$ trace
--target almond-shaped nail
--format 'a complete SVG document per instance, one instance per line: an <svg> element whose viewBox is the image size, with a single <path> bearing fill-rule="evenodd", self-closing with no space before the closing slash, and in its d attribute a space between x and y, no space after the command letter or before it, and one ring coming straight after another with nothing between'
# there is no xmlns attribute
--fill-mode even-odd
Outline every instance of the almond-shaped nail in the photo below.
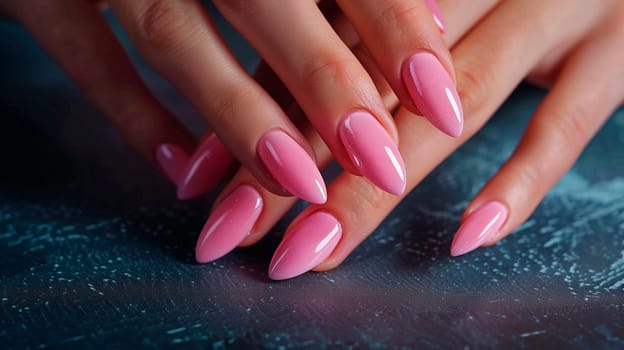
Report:
<svg viewBox="0 0 624 350"><path fill-rule="evenodd" d="M305 150L293 139L282 130L277 129L269 131L263 135L258 144L258 155L270 173L282 187L292 194L311 203L321 204L325 203L327 199L327 195L325 183L315 163Z"/></svg>
<svg viewBox="0 0 624 350"><path fill-rule="evenodd" d="M241 185L232 192L217 206L208 219L202 230L197 242L195 251L196 261L200 263L206 263L217 259L225 255L234 249L250 232L262 211L263 207L263 201L261 195L252 187L248 185Z"/></svg>
<svg viewBox="0 0 624 350"><path fill-rule="evenodd" d="M453 137L460 137L463 127L463 112L459 96L455 85L451 77L435 55L426 51L421 51L407 59L402 69L402 74L405 85L415 105L426 118L436 127L443 132Z"/></svg>
<svg viewBox="0 0 624 350"><path fill-rule="evenodd" d="M438 5L436 0L425 0L425 4L426 4L433 18L435 23L441 32L444 33L445 31L445 26L444 22L442 18L441 12Z"/></svg>
<svg viewBox="0 0 624 350"><path fill-rule="evenodd" d="M182 200L192 198L208 192L221 180L233 162L233 157L214 132L202 141L195 153L188 162L178 184L177 197Z"/></svg>
<svg viewBox="0 0 624 350"><path fill-rule="evenodd" d="M307 217L301 220L285 234L285 237L276 250L271 261L269 269L269 277L274 280L282 280L292 278L302 274L312 269L328 258L340 240L342 235L342 229L340 224L334 216L324 211L317 211Z"/></svg>
<svg viewBox="0 0 624 350"><path fill-rule="evenodd" d="M177 185L190 158L189 154L176 144L170 143L165 143L158 146L155 151L155 157L164 174L168 177L170 181Z"/></svg>
<svg viewBox="0 0 624 350"><path fill-rule="evenodd" d="M457 256L462 255L474 250L480 246L497 233L507 219L508 212L506 207L500 203L495 201L491 201L484 204L474 211L467 217L458 230L451 245L451 256Z"/></svg>
<svg viewBox="0 0 624 350"><path fill-rule="evenodd" d="M396 195L402 194L406 186L406 174L403 160L394 141L378 121L369 112L357 111L350 114L343 120L339 129L340 138L352 161L361 174L383 190Z"/></svg>

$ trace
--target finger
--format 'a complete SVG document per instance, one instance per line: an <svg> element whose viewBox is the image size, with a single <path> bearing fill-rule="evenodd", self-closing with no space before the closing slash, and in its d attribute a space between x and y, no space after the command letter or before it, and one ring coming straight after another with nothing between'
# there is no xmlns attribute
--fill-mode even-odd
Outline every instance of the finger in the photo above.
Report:
<svg viewBox="0 0 624 350"><path fill-rule="evenodd" d="M200 263L206 263L217 259L225 255L238 246L247 246L256 242L266 235L273 226L296 202L296 198L279 196L266 190L253 176L247 169L241 167L219 195L215 202L210 215L201 231L196 246L195 253L196 261ZM315 129L307 125L306 137L315 150L319 168L325 167L331 158L331 153ZM293 112L304 114L300 109L292 109Z"/></svg>
<svg viewBox="0 0 624 350"><path fill-rule="evenodd" d="M552 45L568 35L568 31L545 31L544 28L566 28L576 22L575 9L564 7L561 1L543 2L536 0L517 2L513 1L503 2L460 42L452 51L456 68L459 93L466 111L465 130L460 139L449 140L421 120L411 116L401 109L395 118L399 131L400 149L405 158L408 177L408 188L412 188L440 162L481 127L538 60L543 56ZM400 199L385 194L347 174L342 174L328 187L329 201L323 206L309 206L299 215L286 233L272 260L270 277L288 278L307 271L311 266L301 261L294 261L290 266L278 263L278 258L290 247L301 244L314 251L314 246L302 238L304 230L295 230L297 223L319 211L332 214L340 224L343 233L336 246L325 245L323 249L331 251L330 256L317 266L314 270L325 270L333 268L345 259L352 250L376 228ZM559 14L554 17L547 15L553 13ZM525 11L527 6L533 11ZM534 13L543 14L537 17Z"/></svg>
<svg viewBox="0 0 624 350"><path fill-rule="evenodd" d="M15 13L17 17L83 92L107 117L120 132L126 141L144 157L160 167L173 183L177 183L180 170L194 147L194 139L168 111L154 98L141 80L121 46L95 6L79 0L65 0L52 2L40 0Z"/></svg>
<svg viewBox="0 0 624 350"><path fill-rule="evenodd" d="M364 176L381 188L397 195L404 190L405 176L401 156L397 151L395 138L396 132L391 116L386 110L372 80L356 58L336 34L313 1L275 1L237 2L223 0L214 2L222 13L248 40L266 60L291 92L311 122L327 144L338 161L348 170Z"/></svg>
<svg viewBox="0 0 624 350"><path fill-rule="evenodd" d="M361 41L355 29L351 23L345 16L340 13L333 13L329 19L332 26L343 41L351 48L353 52L370 75L382 98L387 109L391 111L395 110L398 105L398 99L363 43ZM452 46L487 13L497 4L499 0L477 0L469 2L458 0L440 0L438 11L440 17L447 17L451 19L451 25L445 28L444 38L448 46ZM425 3L437 3L433 0L429 0Z"/></svg>
<svg viewBox="0 0 624 350"><path fill-rule="evenodd" d="M624 77L624 70L621 65L624 60L624 35L619 31L607 32L603 30L585 41L566 62L554 87L538 108L515 152L470 204L465 211L462 222L451 247L451 256L463 255L483 245L491 245L508 235L528 218L546 194L571 167L594 134L620 104L624 93L621 82Z"/></svg>
<svg viewBox="0 0 624 350"><path fill-rule="evenodd" d="M248 246L259 241L296 202L295 198L276 196L262 187L245 168L240 168L236 174L215 200L212 212L200 234L195 251L196 261L203 263L209 262L219 258L228 253L237 246ZM296 121L298 127L305 132L306 137L314 149L317 159L319 168L324 168L331 159L331 153L317 132L306 121L303 111L294 102L291 107L287 108L289 117ZM396 98L381 74L364 48L360 46L354 50L354 54L364 65L371 64L369 72L378 89L382 94L388 110L396 103ZM273 84L279 78L265 71L262 75L260 80L270 94L275 89L282 89L280 84ZM233 227L229 225L223 225L225 212L231 217L239 217L244 218L253 217L256 221ZM246 199L247 205L231 206L234 201L239 202ZM256 202L261 208L257 209Z"/></svg>
<svg viewBox="0 0 624 350"><path fill-rule="evenodd" d="M208 262L221 256L233 249L237 245L246 246L259 241L291 207L295 201L284 197L277 197L263 190L248 172L242 167L232 180L225 188L215 202L215 208L240 186L249 185L256 189L262 198L263 208L255 223L235 230L230 227L225 231L214 224L220 222L213 213L202 230L196 249L197 262ZM433 161L414 168L415 176L424 177L430 168L442 160L448 151L436 143L446 144L446 137L427 126L427 120L411 121L413 125L409 127L410 122L406 123L405 135L415 141L423 138L423 150L428 150L414 155L414 162L420 157L424 157L423 161L429 159ZM442 11L446 11L445 5L450 5L445 15L455 19L446 27L450 42L456 42L462 35L456 25L464 30L477 21L477 16L488 11L494 2L483 0L470 5L470 9L463 3L441 2ZM329 187L336 189L336 194L342 196L346 204L345 208L358 212L353 206L359 203L376 203L377 198L372 198L372 194L377 192L382 193L368 182L357 176L343 175L339 178L342 185ZM337 16L333 22L341 37L350 39L349 43L356 46L354 52L360 61L366 64L373 61L362 46L357 46L358 38L344 17ZM321 167L329 161L330 153L313 129L306 129L310 131L307 136L314 148ZM397 119L414 119L405 109L398 113ZM372 231L377 224L371 220L370 225L362 227L360 234ZM374 69L372 75L373 81L385 81L378 70ZM358 231L353 234L352 246L345 244L345 251L354 248ZM368 218L381 220L385 214L372 211L372 216ZM468 16L455 16L453 11L470 14ZM229 241L221 241L220 236L227 236ZM351 190L353 195L350 199L345 197ZM388 195L385 200L389 200L395 196ZM482 11L472 11L475 7ZM383 99L392 103L393 99ZM418 150L414 141L413 147ZM434 134L426 134L432 130ZM361 211L365 216L367 211ZM370 220L363 220L365 224Z"/></svg>
<svg viewBox="0 0 624 350"><path fill-rule="evenodd" d="M356 29L360 37L404 106L416 113L421 113L443 132L454 137L460 136L463 126L463 113L453 78L453 69L450 54L439 30L424 0L402 0L380 1L369 0L356 2L339 0L339 4Z"/></svg>
<svg viewBox="0 0 624 350"><path fill-rule="evenodd" d="M223 179L234 162L234 158L214 132L208 132L199 145L194 153L183 167L179 177L177 192L177 198L183 200L193 198L208 192Z"/></svg>
<svg viewBox="0 0 624 350"><path fill-rule="evenodd" d="M232 154L262 182L264 186L279 194L291 193L310 202L323 203L326 198L324 182L311 156L311 149L302 135L265 91L250 77L234 58L217 32L205 9L195 0L140 0L134 1L114 0L109 2L111 8L147 61L177 87L197 108Z"/></svg>

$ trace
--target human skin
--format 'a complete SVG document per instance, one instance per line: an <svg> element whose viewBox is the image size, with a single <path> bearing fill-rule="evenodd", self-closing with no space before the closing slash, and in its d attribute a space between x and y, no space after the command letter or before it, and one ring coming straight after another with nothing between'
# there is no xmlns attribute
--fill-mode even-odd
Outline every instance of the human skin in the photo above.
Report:
<svg viewBox="0 0 624 350"><path fill-rule="evenodd" d="M586 144L609 116L622 103L624 70L620 63L624 58L624 3L617 1L584 2L521 0L470 2L470 9L462 8L462 1L440 0L440 9L446 21L446 37L452 48L459 92L466 116L464 132L457 140L445 138L422 119L414 118L408 110L401 108L394 114L399 133L399 147L406 165L408 191L415 186L439 163L480 129L518 84L526 79L552 88L535 112L517 149L465 209L462 222L472 222L457 234L473 242L455 251L458 255L482 245L490 245L502 239L525 221L547 192L572 165ZM284 241L297 242L292 236L304 233L296 229L298 222L319 212L330 213L341 225L341 237L327 258L313 269L319 271L329 270L339 265L359 243L371 233L402 198L380 191L363 178L343 172L328 188L328 202L323 205L311 205L296 217L285 234ZM264 209L254 227L239 245L246 246L258 241L294 202L263 192ZM253 179L242 169L225 189L216 204L238 185L252 183ZM330 159L330 154L311 132L308 137L322 166ZM486 203L492 203L497 210L478 210ZM378 86L383 96L390 91L382 82ZM360 55L360 61L371 62L368 57ZM485 237L479 237L479 230L488 232ZM381 78L372 73L374 81L380 82ZM368 72L374 72L376 67L367 66ZM283 279L285 274L277 273L276 278ZM389 109L394 106L389 96ZM289 265L289 271L297 270Z"/></svg>
<svg viewBox="0 0 624 350"><path fill-rule="evenodd" d="M450 140L423 119L414 117L404 106L393 115L399 135L399 149L404 157L407 192L421 181L433 168L481 127L520 81L527 79L552 88L535 113L517 150L466 208L462 221L466 222L485 203L495 201L505 208L505 220L476 246L493 244L524 222L546 193L569 168L585 145L610 114L622 101L622 42L623 4L616 0L591 2L554 0L546 2L530 0L485 1L439 0L440 12L446 23L445 40L451 46L459 94L467 117L462 137ZM403 197L386 193L359 176L344 172L328 188L328 202L323 205L312 205L302 212L290 226L320 210L334 216L341 225L341 237L327 258L313 269L324 270L336 267L364 239L370 234ZM153 148L165 139L183 134L163 109L155 108L151 97L127 68L103 64L119 74L106 76L125 77L121 83L134 87L126 98L142 102L133 104L140 112L153 112L148 119L131 119L128 112L116 114L115 106L126 106L110 94L101 94L105 88L112 91L121 81L107 81L95 90L84 89L108 114L119 116L115 121L135 147L144 150L146 157L153 157ZM253 186L262 198L263 207L258 219L239 244L248 245L260 240L294 203L296 198L278 196L264 188L264 184L246 169L241 169L216 202L215 208L236 188L243 184ZM340 27L349 27L349 22L339 18L332 23L345 43L359 60L376 86L387 110L394 110L399 102L391 86L365 43L360 44L357 31L341 31ZM298 108L292 108L290 94L265 67L258 74L258 82L283 110L290 110L293 121L302 119ZM314 129L306 127L296 123L312 148L320 168L333 156ZM79 63L70 74L78 81L83 77L100 78L97 71ZM191 153L192 139L184 150ZM297 234L291 228L285 236Z"/></svg>
<svg viewBox="0 0 624 350"><path fill-rule="evenodd" d="M258 179L264 187L277 194L293 195L313 203L325 203L325 184L316 168L314 152L302 133L265 89L241 67L216 29L211 16L198 0L110 0L106 3L145 60L176 87L195 107L206 120L218 139L205 135L211 146L202 145L197 149L209 155L191 156L195 142L177 120L160 105L143 84L98 8L99 1L71 0L7 0L0 3L0 10L23 24L95 104L107 115L122 134L142 155L158 165L179 188L178 195L183 199L199 195L209 186L200 185L207 166L219 174L225 174L233 159L225 154L225 149ZM221 0L212 2L230 23L242 34L272 68L305 112L305 117L321 135L343 167L354 174L366 176L383 189L399 195L405 187L404 167L401 155L396 148L397 131L393 120L367 71L336 33L313 0L298 1L258 0L238 1ZM461 131L464 121L451 114L449 97L441 91L424 97L408 93L406 86L431 82L431 77L444 76L453 98L457 99L450 54L440 32L440 21L427 10L432 1L416 0L365 0L336 2L354 27L374 28L374 32L360 36L364 42L380 42L371 53L381 68L382 73L405 105L417 112L420 104L427 115L442 131L457 136ZM369 131L383 135L395 144L386 157L398 160L399 171L392 166L366 166L379 163L368 156L386 154L374 150L375 144L367 144L366 149L349 147L339 135L354 113L368 116L367 130L358 130L360 139ZM429 55L434 68L415 76L401 74L402 67L416 53ZM291 150L299 155L299 167L289 162L280 162ZM353 165L353 159L363 159L364 168ZM186 167L181 166L186 153L191 161ZM403 36L394 35L401 28ZM274 152L261 152L270 147ZM442 108L427 108L438 104Z"/></svg>

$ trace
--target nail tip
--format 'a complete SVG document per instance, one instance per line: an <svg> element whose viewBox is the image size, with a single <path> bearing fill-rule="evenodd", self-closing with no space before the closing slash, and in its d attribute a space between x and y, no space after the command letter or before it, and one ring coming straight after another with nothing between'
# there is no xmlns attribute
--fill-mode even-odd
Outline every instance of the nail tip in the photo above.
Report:
<svg viewBox="0 0 624 350"><path fill-rule="evenodd" d="M300 266L299 268L290 268L285 271L277 266L270 265L269 269L268 276L271 280L280 281L294 278L303 275L311 270Z"/></svg>
<svg viewBox="0 0 624 350"><path fill-rule="evenodd" d="M228 254L236 248L236 246L232 247L233 248L222 250L212 249L208 247L197 247L195 253L195 261L200 264L204 264L212 262L221 258Z"/></svg>
<svg viewBox="0 0 624 350"><path fill-rule="evenodd" d="M186 200L190 199L195 196L189 194L185 189L179 188L178 189L176 192L176 196L178 200Z"/></svg>
<svg viewBox="0 0 624 350"><path fill-rule="evenodd" d="M445 134L451 137L456 138L460 137L463 131L463 122L451 123L443 123L440 119L432 118L427 118L436 128Z"/></svg>
<svg viewBox="0 0 624 350"><path fill-rule="evenodd" d="M395 184L390 185L384 184L386 185L376 184L376 185L385 191L393 195L399 196L403 194L404 193L406 188L406 184L404 182L403 184L398 186Z"/></svg>
<svg viewBox="0 0 624 350"><path fill-rule="evenodd" d="M477 249L479 247L474 247L466 249L467 248L462 249L451 247L450 254L451 256L456 257L464 255L468 253Z"/></svg>
<svg viewBox="0 0 624 350"><path fill-rule="evenodd" d="M306 272L304 272L300 274L288 275L283 275L279 274L271 273L268 274L269 278L274 281L281 281L293 278L305 273Z"/></svg>
<svg viewBox="0 0 624 350"><path fill-rule="evenodd" d="M214 259L212 259L204 252L199 248L196 248L195 257L195 261L199 264L203 264L211 262Z"/></svg>
<svg viewBox="0 0 624 350"><path fill-rule="evenodd" d="M274 280L281 280L293 278L304 274L312 269L329 257L339 242L342 236L342 227L336 218L327 212L321 210L314 213L299 222L295 227L290 229L295 231L288 235L280 244L274 254L269 267L268 276Z"/></svg>
<svg viewBox="0 0 624 350"><path fill-rule="evenodd" d="M326 203L328 198L327 199L326 188L325 191L306 195L296 196L310 203L322 205Z"/></svg>

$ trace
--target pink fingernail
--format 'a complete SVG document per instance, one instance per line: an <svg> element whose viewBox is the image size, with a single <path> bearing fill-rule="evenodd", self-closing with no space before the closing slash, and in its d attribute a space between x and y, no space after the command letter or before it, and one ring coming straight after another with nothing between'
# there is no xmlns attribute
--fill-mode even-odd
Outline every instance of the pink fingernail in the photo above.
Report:
<svg viewBox="0 0 624 350"><path fill-rule="evenodd" d="M189 159L189 154L177 145L172 143L165 143L158 146L155 151L155 157L165 175L176 185L178 184L184 169Z"/></svg>
<svg viewBox="0 0 624 350"><path fill-rule="evenodd" d="M460 100L454 83L451 77L436 57L436 56L426 51L422 51L413 55L405 62L402 73L404 82L411 97L414 103L423 115L436 127L445 133L451 136L456 137L460 136L463 128L463 113Z"/></svg>
<svg viewBox="0 0 624 350"><path fill-rule="evenodd" d="M282 130L273 130L264 134L258 144L258 155L274 178L290 193L311 203L322 204L326 202L327 198L327 194L324 181L315 163L301 146Z"/></svg>
<svg viewBox="0 0 624 350"><path fill-rule="evenodd" d="M429 9L434 20L440 31L443 33L445 32L445 25L443 20L442 19L441 12L438 5L436 0L425 0L425 3Z"/></svg>
<svg viewBox="0 0 624 350"><path fill-rule="evenodd" d="M331 254L341 238L342 234L342 229L340 224L334 216L324 211L317 211L298 222L290 231L286 233L285 238L278 247L272 258L269 269L269 277L274 280L281 280L295 277L304 273L315 267L325 260Z"/></svg>
<svg viewBox="0 0 624 350"><path fill-rule="evenodd" d="M233 162L233 157L214 132L204 140L202 142L194 154L188 162L180 178L177 193L178 198L182 200L195 197L210 191L223 177Z"/></svg>
<svg viewBox="0 0 624 350"><path fill-rule="evenodd" d="M343 121L339 130L341 140L349 154L353 163L363 176L382 189L390 193L399 195L404 192L406 185L405 167L402 158L394 141L378 121L369 113L362 111L357 111L348 115Z"/></svg>
<svg viewBox="0 0 624 350"><path fill-rule="evenodd" d="M234 249L250 232L262 211L263 207L263 200L259 193L252 187L248 185L241 185L226 197L215 209L208 219L201 232L196 245L195 255L197 263L206 263L217 259L225 255Z"/></svg>
<svg viewBox="0 0 624 350"><path fill-rule="evenodd" d="M505 222L508 214L507 208L501 203L495 201L491 201L484 204L468 216L457 232L451 245L451 256L457 256L462 255L474 250L480 246L495 234L496 234Z"/></svg>

